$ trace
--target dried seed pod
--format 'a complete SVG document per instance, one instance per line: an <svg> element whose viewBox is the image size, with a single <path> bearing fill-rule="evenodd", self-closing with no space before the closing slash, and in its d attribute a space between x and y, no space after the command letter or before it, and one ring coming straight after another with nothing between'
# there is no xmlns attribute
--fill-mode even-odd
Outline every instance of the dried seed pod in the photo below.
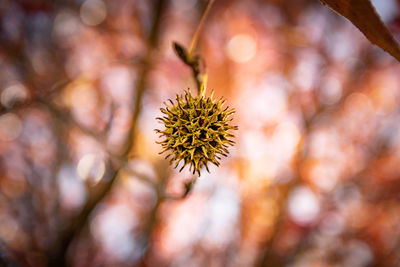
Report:
<svg viewBox="0 0 400 267"><path fill-rule="evenodd" d="M200 175L200 170L204 165L209 172L207 164L210 162L218 166L221 156L227 156L228 152L227 147L235 143L230 138L235 137L228 130L237 130L238 126L230 126L229 123L232 119L231 116L235 110L227 108L221 108L226 100L221 99L215 101L210 97L205 97L201 96L193 97L188 89L184 95L176 95L176 103L169 99L170 104L164 103L166 107L160 110L165 115L161 118L156 118L165 125L165 130L155 130L165 139L158 143L162 144L163 150L159 153L170 152L165 158L170 158L170 164L175 163L175 169L183 159L184 164L180 171L187 165Z"/></svg>

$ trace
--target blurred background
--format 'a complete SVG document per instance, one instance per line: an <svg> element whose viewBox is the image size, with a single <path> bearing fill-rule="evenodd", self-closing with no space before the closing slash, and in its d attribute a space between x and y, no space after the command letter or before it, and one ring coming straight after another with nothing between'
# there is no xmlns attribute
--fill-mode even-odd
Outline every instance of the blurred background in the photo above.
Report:
<svg viewBox="0 0 400 267"><path fill-rule="evenodd" d="M370 44L354 26L315 0L216 0L204 26L197 51L206 61L209 79L208 88L215 90L215 97L226 97L228 105L236 109L234 124L240 127L235 133L236 144L219 168L212 166L209 174L204 171L190 193L184 198L185 186L194 176L186 169L180 173L165 162L154 128L163 128L156 120L164 101L195 86L190 69L179 60L172 48L173 40L188 46L206 3L202 0L0 0L0 259L2 266L349 266L400 266L400 65L392 57ZM400 36L400 0L374 0L377 10L394 35Z"/></svg>

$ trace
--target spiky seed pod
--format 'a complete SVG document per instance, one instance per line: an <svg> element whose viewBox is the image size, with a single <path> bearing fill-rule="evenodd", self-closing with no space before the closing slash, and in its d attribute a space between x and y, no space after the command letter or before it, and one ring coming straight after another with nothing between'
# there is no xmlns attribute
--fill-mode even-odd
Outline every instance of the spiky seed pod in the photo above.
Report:
<svg viewBox="0 0 400 267"><path fill-rule="evenodd" d="M219 167L221 156L225 156L229 153L227 149L229 145L233 145L235 141L229 140L235 136L227 131L232 130L237 130L238 126L230 126L229 123L232 119L231 116L235 111L228 107L222 108L225 102L222 98L217 101L212 100L212 95L208 97L199 96L193 97L188 89L184 95L176 95L176 103L169 99L170 105L164 102L166 107L160 109L164 116L158 119L164 124L165 130L154 130L166 139L156 143L162 144L163 150L159 153L170 152L165 158L170 158L170 164L175 163L175 169L183 159L184 164L180 171L187 165L200 175L200 170L204 165L209 173L208 165L209 161Z"/></svg>

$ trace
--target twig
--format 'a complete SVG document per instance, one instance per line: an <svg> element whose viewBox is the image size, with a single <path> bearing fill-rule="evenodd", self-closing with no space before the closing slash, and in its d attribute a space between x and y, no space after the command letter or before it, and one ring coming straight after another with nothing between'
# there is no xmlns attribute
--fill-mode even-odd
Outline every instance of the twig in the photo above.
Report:
<svg viewBox="0 0 400 267"><path fill-rule="evenodd" d="M197 46L199 37L202 29L202 27L211 8L211 7L215 0L209 0L202 14L198 25L192 38L190 45L189 50L187 50L181 45L175 42L174 43L174 49L180 59L187 65L191 68L194 80L195 80L197 89L200 96L204 96L205 94L207 80L206 67L204 59L199 55L195 55L194 52Z"/></svg>
<svg viewBox="0 0 400 267"><path fill-rule="evenodd" d="M193 53L197 45L198 41L202 28L202 27L209 12L211 8L211 7L215 0L209 0L201 17L200 21L192 38L188 53L189 58L190 60L193 55Z"/></svg>
<svg viewBox="0 0 400 267"><path fill-rule="evenodd" d="M198 91L199 96L205 96L207 79L208 77L205 68L205 63L203 59L200 55L194 55L194 51L197 45L198 41L201 31L202 27L211 8L211 7L215 0L209 0L202 14L198 25L192 38L188 52L182 45L175 42L173 43L174 49L180 59L187 65L192 69L193 77L196 83ZM169 200L181 200L187 197L196 183L198 177L196 174L189 183L185 183L185 190L182 196L175 196L165 195L161 198Z"/></svg>

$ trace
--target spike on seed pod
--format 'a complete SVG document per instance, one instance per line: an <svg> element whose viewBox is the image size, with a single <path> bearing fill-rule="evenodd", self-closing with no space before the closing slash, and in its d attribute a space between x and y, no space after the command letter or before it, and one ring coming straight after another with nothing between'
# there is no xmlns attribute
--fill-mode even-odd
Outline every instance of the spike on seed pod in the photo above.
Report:
<svg viewBox="0 0 400 267"><path fill-rule="evenodd" d="M230 118L235 111L227 107L222 110L222 106L225 100L220 99L217 101L212 100L213 91L210 97L202 97L204 96L193 97L189 90L186 90L184 96L180 95L176 95L176 103L169 99L172 106L168 106L164 103L168 107L159 109L165 116L158 120L165 126L164 130L154 130L164 138L160 143L163 149L161 153L168 151L172 156L169 164L175 163L177 168L179 162L183 160L184 164L180 171L187 165L189 165L189 169L193 169L193 173L197 172L200 176L200 170L204 165L209 172L207 164L210 162L219 167L220 156L227 156L228 152L227 147L234 144L233 140L227 138L235 136L227 131L239 129L237 126L231 126L228 124L232 119Z"/></svg>

